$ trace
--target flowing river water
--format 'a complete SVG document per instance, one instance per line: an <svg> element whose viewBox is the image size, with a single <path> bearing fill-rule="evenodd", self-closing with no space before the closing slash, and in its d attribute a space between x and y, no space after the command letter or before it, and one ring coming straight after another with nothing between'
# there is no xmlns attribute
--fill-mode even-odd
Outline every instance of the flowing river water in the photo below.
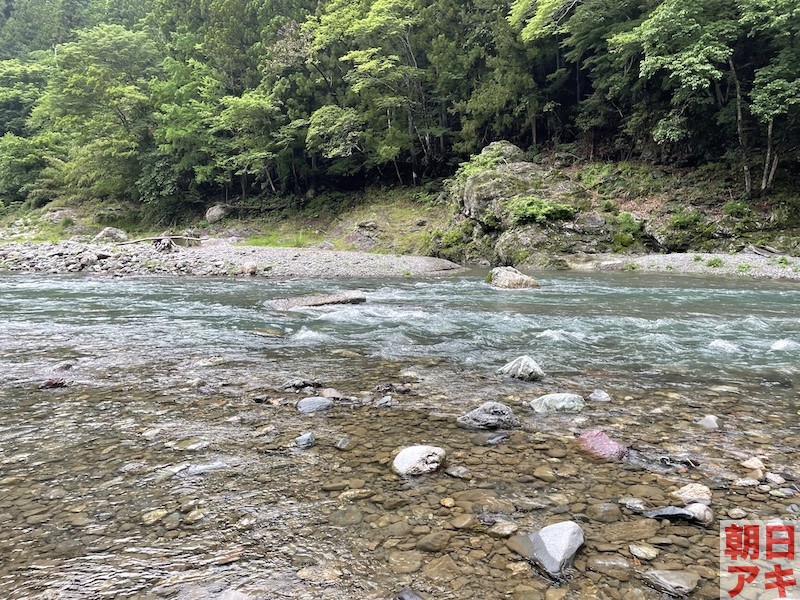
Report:
<svg viewBox="0 0 800 600"><path fill-rule="evenodd" d="M287 281L2 275L0 283L0 598L353 598L393 598L406 585L431 598L659 598L639 577L645 568L690 570L702 576L694 597L719 597L718 526L646 521L623 500L635 496L651 507L671 504L669 492L694 481L712 487L717 518L739 509L752 518L794 515L800 425L800 289L791 283L634 274L542 273L542 288L530 291L495 291L483 283L482 273L427 279ZM587 537L571 578L554 585L486 529L498 515L527 532L569 517L582 525ZM392 473L391 459L402 446L424 443L445 447L449 466L464 467L462 477L437 474L406 480ZM457 427L454 419L488 399L510 405L523 423L503 440ZM587 396L597 387L609 392L613 402L589 402L581 414L536 415L525 403L544 393L567 391ZM598 427L631 448L631 458L623 463L600 462L578 450L574 435ZM361 289L367 303L281 311L269 307L273 298ZM314 380L345 395L325 414L299 415L293 404L315 391L282 387L292 379ZM530 384L496 376L497 367L523 353L535 357L548 376ZM757 456L786 483L752 485L741 461ZM629 544L643 542L659 551L649 562L630 555ZM314 432L315 446L301 450L293 440L303 432ZM707 413L719 417L719 429L707 430L695 424ZM42 381L63 377L67 387L38 389Z"/></svg>

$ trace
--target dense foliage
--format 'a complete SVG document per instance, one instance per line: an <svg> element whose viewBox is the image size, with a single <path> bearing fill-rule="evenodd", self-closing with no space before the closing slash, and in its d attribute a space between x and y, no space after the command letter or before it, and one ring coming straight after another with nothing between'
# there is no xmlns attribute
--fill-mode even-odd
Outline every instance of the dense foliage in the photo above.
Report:
<svg viewBox="0 0 800 600"><path fill-rule="evenodd" d="M800 131L800 2L793 0L516 0L509 4L484 0L144 0L4 0L0 29L0 201L40 205L58 198L114 199L148 203L162 212L219 200L300 192L323 184L345 188L383 180L411 184L452 173L459 162L488 143L503 138L532 149L570 143L573 153L589 157L646 160L685 165L724 162L741 171L741 195L768 192L779 174L797 166Z"/></svg>

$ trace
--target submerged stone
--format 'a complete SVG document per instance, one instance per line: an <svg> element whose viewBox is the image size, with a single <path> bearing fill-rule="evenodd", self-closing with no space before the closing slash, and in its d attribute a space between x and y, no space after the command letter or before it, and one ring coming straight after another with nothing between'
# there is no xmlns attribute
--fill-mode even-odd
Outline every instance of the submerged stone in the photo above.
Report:
<svg viewBox="0 0 800 600"><path fill-rule="evenodd" d="M330 409L335 404L331 399L318 396L313 396L301 400L297 403L296 408L300 413L307 414Z"/></svg>
<svg viewBox="0 0 800 600"><path fill-rule="evenodd" d="M601 430L590 430L580 435L578 441L582 448L588 452L599 458L616 461L624 459L627 455L628 451L627 447L620 443L613 440Z"/></svg>
<svg viewBox="0 0 800 600"><path fill-rule="evenodd" d="M405 448L398 453L393 462L393 468L399 475L419 475L433 472L440 467L446 456L446 452L442 448L424 445L418 445Z"/></svg>
<svg viewBox="0 0 800 600"><path fill-rule="evenodd" d="M457 424L462 427L474 429L506 429L520 426L519 419L516 418L511 408L504 404L497 402L485 402L482 405L457 419Z"/></svg>
<svg viewBox="0 0 800 600"><path fill-rule="evenodd" d="M700 579L699 575L690 571L662 570L648 570L643 575L644 579L650 584L657 589L665 592L670 595L679 597L689 595L697 586Z"/></svg>
<svg viewBox="0 0 800 600"><path fill-rule="evenodd" d="M559 412L577 412L582 411L585 405L584 400L580 395L569 393L554 393L538 397L530 402L531 407L536 413Z"/></svg>

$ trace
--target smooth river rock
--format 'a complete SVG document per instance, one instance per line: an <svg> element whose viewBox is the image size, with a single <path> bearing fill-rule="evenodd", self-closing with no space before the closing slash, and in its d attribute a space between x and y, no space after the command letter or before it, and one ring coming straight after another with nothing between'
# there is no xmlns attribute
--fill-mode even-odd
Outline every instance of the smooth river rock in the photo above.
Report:
<svg viewBox="0 0 800 600"><path fill-rule="evenodd" d="M571 567L575 555L586 539L580 525L572 521L566 521L545 527L532 534L512 536L507 542L509 549L534 562L553 578L559 578L563 575L565 570Z"/></svg>
<svg viewBox="0 0 800 600"><path fill-rule="evenodd" d="M597 457L607 460L619 461L625 458L628 453L628 448L622 444L612 439L601 430L589 430L579 436L578 441L583 449Z"/></svg>
<svg viewBox="0 0 800 600"><path fill-rule="evenodd" d="M579 395L570 393L553 393L538 397L530 402L531 407L536 413L559 412L578 412L584 409L585 403L583 397Z"/></svg>
<svg viewBox="0 0 800 600"><path fill-rule="evenodd" d="M333 407L334 403L331 399L318 396L312 396L301 400L297 403L296 408L300 413L307 414L327 410Z"/></svg>
<svg viewBox="0 0 800 600"><path fill-rule="evenodd" d="M536 280L520 272L512 267L497 267L491 270L489 278L490 285L497 288L506 289L516 289L535 288L541 286Z"/></svg>
<svg viewBox="0 0 800 600"><path fill-rule="evenodd" d="M648 583L657 589L665 592L670 595L679 597L688 595L696 588L699 582L700 578L696 573L689 571L663 570L649 570L642 575Z"/></svg>
<svg viewBox="0 0 800 600"><path fill-rule="evenodd" d="M432 472L436 470L440 467L446 456L445 450L438 447L423 445L418 445L405 448L398 453L393 462L393 468L399 475L419 475Z"/></svg>
<svg viewBox="0 0 800 600"><path fill-rule="evenodd" d="M525 381L538 381L545 377L545 373L534 359L529 356L525 355L517 358L498 369L498 373Z"/></svg>
<svg viewBox="0 0 800 600"><path fill-rule="evenodd" d="M684 504L691 504L697 502L708 505L711 504L712 496L712 491L705 485L694 483L686 485L670 494L671 496L684 502Z"/></svg>
<svg viewBox="0 0 800 600"><path fill-rule="evenodd" d="M497 402L485 402L482 405L457 419L457 423L460 427L475 429L507 429L520 426L520 421L515 416L511 408L504 404Z"/></svg>

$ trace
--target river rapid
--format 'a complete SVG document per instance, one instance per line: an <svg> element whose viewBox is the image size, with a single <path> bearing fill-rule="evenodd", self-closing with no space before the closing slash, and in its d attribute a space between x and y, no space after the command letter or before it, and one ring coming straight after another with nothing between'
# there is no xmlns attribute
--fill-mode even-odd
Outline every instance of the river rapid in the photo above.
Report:
<svg viewBox="0 0 800 600"><path fill-rule="evenodd" d="M800 292L796 283L630 273L541 273L539 290L499 291L484 284L482 271L437 278L289 280L0 275L0 596L4 598L394 598L406 585L432 598L659 598L640 576L646 568L696 572L701 578L693 597L719 597L718 526L647 521L623 500L636 496L649 507L675 503L668 493L690 482L702 483L715 491L711 506L719 520L738 509L752 518L794 515L800 425ZM566 518L580 522L588 537L571 578L555 586L487 529L499 514L526 532ZM408 480L393 474L390 461L401 447L429 442L447 449L449 466L465 468L461 478L440 473ZM454 419L488 399L508 403L523 423L503 440L457 427ZM581 414L535 415L526 402L548 392L574 392L587 397L597 387L611 394L612 402L590 402ZM624 463L599 462L577 449L575 435L599 427L632 449ZM278 311L268 303L279 297L361 290L367 303ZM497 368L523 353L534 357L548 376L533 384L498 377ZM300 415L294 403L324 387L337 389L342 397L324 414ZM756 456L785 482L773 485L739 463ZM631 542L657 549L657 557L644 561L630 554ZM695 423L709 413L719 417L719 429L706 430ZM303 450L293 442L303 432L313 432L316 444ZM63 380L65 387L39 389L48 380ZM433 533L441 533L436 544L419 541Z"/></svg>

